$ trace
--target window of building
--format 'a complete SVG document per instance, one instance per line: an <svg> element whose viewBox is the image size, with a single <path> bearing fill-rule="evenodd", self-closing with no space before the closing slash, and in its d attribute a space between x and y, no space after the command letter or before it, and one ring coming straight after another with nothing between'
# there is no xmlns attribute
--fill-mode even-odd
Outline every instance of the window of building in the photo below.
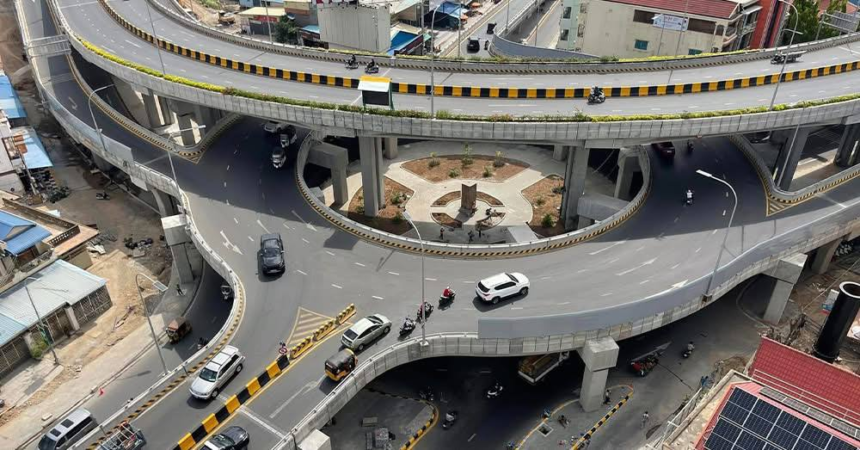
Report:
<svg viewBox="0 0 860 450"><path fill-rule="evenodd" d="M559 39L562 41L568 41L569 29L563 29L561 31Z"/></svg>
<svg viewBox="0 0 860 450"><path fill-rule="evenodd" d="M692 48L688 50L688 54L691 55L697 55L703 53L702 50L694 49L692 49Z"/></svg>
<svg viewBox="0 0 860 450"><path fill-rule="evenodd" d="M722 25L717 25L716 30L716 35L721 36L725 35L724 34L724 26Z"/></svg>
<svg viewBox="0 0 860 450"><path fill-rule="evenodd" d="M636 39L634 45L635 49L640 50L647 50L648 48L648 41Z"/></svg>
<svg viewBox="0 0 860 450"><path fill-rule="evenodd" d="M653 24L653 18L657 14L653 12L638 10L634 11L633 21L636 22L649 24Z"/></svg>
<svg viewBox="0 0 860 450"><path fill-rule="evenodd" d="M587 3L581 3L580 6L580 13L587 13L588 5Z"/></svg>
<svg viewBox="0 0 860 450"><path fill-rule="evenodd" d="M578 27L577 35L578 37L582 37L584 36L585 24L579 24Z"/></svg>
<svg viewBox="0 0 860 450"><path fill-rule="evenodd" d="M571 12L572 8L570 7L565 7L563 11L563 19L569 19L571 15Z"/></svg>
<svg viewBox="0 0 860 450"><path fill-rule="evenodd" d="M713 22L694 18L689 20L688 30L690 31L704 33L709 34L713 34L716 26L717 25Z"/></svg>

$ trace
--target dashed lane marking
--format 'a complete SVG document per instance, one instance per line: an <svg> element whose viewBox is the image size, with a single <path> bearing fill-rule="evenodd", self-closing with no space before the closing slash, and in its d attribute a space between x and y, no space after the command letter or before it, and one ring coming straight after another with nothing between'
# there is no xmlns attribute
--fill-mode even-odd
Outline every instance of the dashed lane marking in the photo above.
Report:
<svg viewBox="0 0 860 450"><path fill-rule="evenodd" d="M343 289L343 287L339 285L335 284L331 284L331 286L337 289Z"/></svg>

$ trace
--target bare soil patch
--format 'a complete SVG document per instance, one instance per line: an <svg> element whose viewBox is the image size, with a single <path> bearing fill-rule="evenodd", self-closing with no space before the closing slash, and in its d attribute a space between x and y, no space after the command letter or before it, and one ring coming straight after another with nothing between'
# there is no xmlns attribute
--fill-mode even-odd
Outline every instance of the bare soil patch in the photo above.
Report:
<svg viewBox="0 0 860 450"><path fill-rule="evenodd" d="M559 219L559 209L561 205L562 197L562 193L554 193L553 189L563 188L564 184L564 179L556 175L551 175L542 179L523 190L522 193L527 200L531 203L533 210L532 218L528 226L536 233L542 236L547 237L556 236L565 232L564 225ZM552 217L553 223L552 227L543 227L543 217L548 214Z"/></svg>
<svg viewBox="0 0 860 450"><path fill-rule="evenodd" d="M413 195L414 191L395 181L384 177L384 188L386 204L380 210L377 217L369 217L364 215L364 206L363 187L358 190L349 203L347 216L351 219L368 226L387 232L400 235L408 231L411 227L403 216L406 203ZM398 203L397 197L401 198Z"/></svg>
<svg viewBox="0 0 860 450"><path fill-rule="evenodd" d="M472 155L473 164L463 165L462 160L462 155L437 156L438 166L430 167L431 157L408 161L402 164L403 168L431 182L439 182L454 179L479 179L489 181L504 181L521 172L528 167L527 163L507 158L502 158L505 164L501 167L494 167L493 163L496 158L484 155ZM489 168L490 176L484 177L485 167Z"/></svg>
<svg viewBox="0 0 860 450"><path fill-rule="evenodd" d="M431 213L432 218L438 223L443 226L449 228L462 228L462 222L452 217L446 213L440 213Z"/></svg>
<svg viewBox="0 0 860 450"><path fill-rule="evenodd" d="M445 206L451 202L460 199L462 194L460 191L453 191L448 193L447 193L433 202L432 205L437 207L441 206ZM486 203L494 207L501 207L505 205L502 202L496 198L483 192L477 192L477 199Z"/></svg>

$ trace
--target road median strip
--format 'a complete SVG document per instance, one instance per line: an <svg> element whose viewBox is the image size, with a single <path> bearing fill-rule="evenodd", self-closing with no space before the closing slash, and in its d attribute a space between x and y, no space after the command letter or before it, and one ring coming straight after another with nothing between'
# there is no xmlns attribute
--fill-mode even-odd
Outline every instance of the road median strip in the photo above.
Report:
<svg viewBox="0 0 860 450"><path fill-rule="evenodd" d="M210 435L231 419L239 408L249 402L263 391L265 387L273 382L289 370L290 366L299 360L319 343L323 342L332 332L342 325L346 324L348 318L355 314L355 304L350 304L336 316L339 320L333 319L326 323L336 323L336 326L332 327L318 338L314 337L316 332L304 338L285 354L280 355L266 367L261 373L251 380L236 394L228 398L218 410L204 418L196 428L182 437L171 450L191 450L200 444Z"/></svg>

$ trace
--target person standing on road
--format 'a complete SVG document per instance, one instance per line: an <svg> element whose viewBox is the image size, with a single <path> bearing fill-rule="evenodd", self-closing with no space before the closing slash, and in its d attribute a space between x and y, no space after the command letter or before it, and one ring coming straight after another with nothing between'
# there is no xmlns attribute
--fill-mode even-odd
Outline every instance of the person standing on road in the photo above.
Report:
<svg viewBox="0 0 860 450"><path fill-rule="evenodd" d="M440 227L440 231L439 238L440 240L444 239L444 227Z"/></svg>
<svg viewBox="0 0 860 450"><path fill-rule="evenodd" d="M606 389L605 393L604 394L604 403L602 404L606 405L610 404L611 398L609 389Z"/></svg>
<svg viewBox="0 0 860 450"><path fill-rule="evenodd" d="M645 428L647 425L649 421L650 417L648 412L647 410L643 413L640 428Z"/></svg>

